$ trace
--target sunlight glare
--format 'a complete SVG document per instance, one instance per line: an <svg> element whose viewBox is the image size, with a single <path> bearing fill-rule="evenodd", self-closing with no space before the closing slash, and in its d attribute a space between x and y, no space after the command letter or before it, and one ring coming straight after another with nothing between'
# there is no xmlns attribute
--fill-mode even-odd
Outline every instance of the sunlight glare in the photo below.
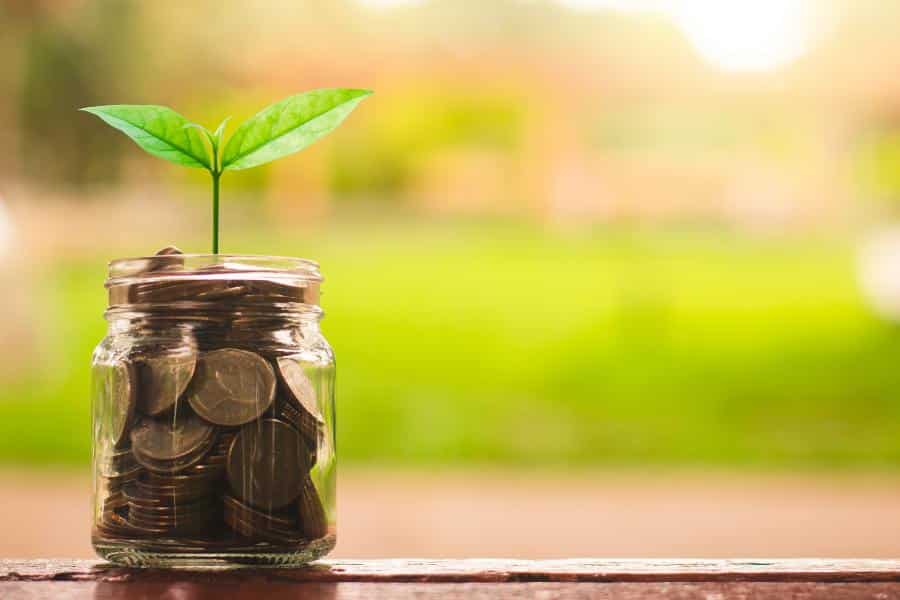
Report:
<svg viewBox="0 0 900 600"><path fill-rule="evenodd" d="M729 71L763 71L774 70L798 58L809 48L814 28L811 0L558 0L562 5L571 10L582 11L612 11L631 14L644 13L662 14L671 19L682 31L703 59L719 68Z"/></svg>
<svg viewBox="0 0 900 600"><path fill-rule="evenodd" d="M803 54L810 44L811 30L811 17L808 2L800 0L758 0L743 2L685 0L672 4L668 11L702 57L719 68L730 71L764 71L773 70L794 60Z"/></svg>

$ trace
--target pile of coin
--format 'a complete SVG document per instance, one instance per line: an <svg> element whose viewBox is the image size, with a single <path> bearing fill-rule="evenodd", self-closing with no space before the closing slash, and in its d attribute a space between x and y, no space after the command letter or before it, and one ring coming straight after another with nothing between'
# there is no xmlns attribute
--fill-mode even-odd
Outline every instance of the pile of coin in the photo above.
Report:
<svg viewBox="0 0 900 600"><path fill-rule="evenodd" d="M161 308L142 324L142 336L158 342L141 344L97 371L95 422L99 508L94 536L104 541L142 540L179 545L198 551L250 545L292 549L329 534L325 510L311 474L327 436L314 385L298 358L287 353L297 349L273 342L273 323L284 318L270 311L246 310L247 304L261 306L302 301L304 288L263 280L248 282L223 270L224 279L185 278L132 284L123 296L152 305L190 298L198 307L185 317L185 308ZM161 332L184 320L192 322L192 343L168 344ZM178 267L179 255L170 249L148 263L148 273ZM238 329L246 343L233 344Z"/></svg>

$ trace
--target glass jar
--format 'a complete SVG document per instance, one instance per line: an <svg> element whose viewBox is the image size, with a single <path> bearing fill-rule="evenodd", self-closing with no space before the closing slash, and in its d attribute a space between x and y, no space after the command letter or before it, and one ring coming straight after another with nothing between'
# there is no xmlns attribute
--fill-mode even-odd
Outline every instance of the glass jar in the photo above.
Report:
<svg viewBox="0 0 900 600"><path fill-rule="evenodd" d="M322 557L334 547L335 459L333 386L335 373L333 351L320 332L319 287L322 279L316 263L295 258L182 254L173 248L151 257L115 260L109 266L108 334L94 351L92 367L93 465L93 546L102 558L129 565L301 564Z"/></svg>

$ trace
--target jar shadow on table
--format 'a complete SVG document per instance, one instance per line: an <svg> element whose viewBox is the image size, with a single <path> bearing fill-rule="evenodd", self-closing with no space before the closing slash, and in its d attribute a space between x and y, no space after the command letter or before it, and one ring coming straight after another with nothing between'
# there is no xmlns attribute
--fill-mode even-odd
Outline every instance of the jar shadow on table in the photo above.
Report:
<svg viewBox="0 0 900 600"><path fill-rule="evenodd" d="M97 582L93 590L93 600L157 600L161 598L171 598L181 600L220 600L225 597L236 600L283 600L296 600L300 598L320 600L332 600L337 597L338 583L298 583L283 581L275 582L250 579L243 583L170 582Z"/></svg>

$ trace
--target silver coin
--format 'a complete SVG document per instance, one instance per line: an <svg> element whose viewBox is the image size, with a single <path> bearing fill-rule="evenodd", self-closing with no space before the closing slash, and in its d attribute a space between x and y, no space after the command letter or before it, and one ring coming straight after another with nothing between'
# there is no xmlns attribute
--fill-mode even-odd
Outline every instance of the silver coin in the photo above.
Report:
<svg viewBox="0 0 900 600"><path fill-rule="evenodd" d="M163 420L143 419L135 425L131 432L132 445L136 460L140 463L143 456L155 461L173 461L191 455L206 446L210 447L214 429L211 425L191 413L175 413L172 418Z"/></svg>
<svg viewBox="0 0 900 600"><path fill-rule="evenodd" d="M196 413L209 422L223 426L236 426L250 422L260 417L272 404L275 393L275 374L270 364L257 354L243 350L228 348L206 352L200 357L189 393L189 403Z"/></svg>
<svg viewBox="0 0 900 600"><path fill-rule="evenodd" d="M97 407L95 425L97 435L102 446L108 448L120 448L127 440L129 426L133 418L136 396L135 375L133 363L126 361L117 361L109 364L98 366L95 375L95 385L99 386L97 397L99 406Z"/></svg>
<svg viewBox="0 0 900 600"><path fill-rule="evenodd" d="M289 357L279 357L277 361L279 373L286 387L302 409L320 423L325 423L318 406L315 389L297 359Z"/></svg>
<svg viewBox="0 0 900 600"><path fill-rule="evenodd" d="M196 364L196 356L192 354L147 358L138 363L139 390L138 399L140 408L143 413L152 416L160 415L173 407L188 385L194 373Z"/></svg>

